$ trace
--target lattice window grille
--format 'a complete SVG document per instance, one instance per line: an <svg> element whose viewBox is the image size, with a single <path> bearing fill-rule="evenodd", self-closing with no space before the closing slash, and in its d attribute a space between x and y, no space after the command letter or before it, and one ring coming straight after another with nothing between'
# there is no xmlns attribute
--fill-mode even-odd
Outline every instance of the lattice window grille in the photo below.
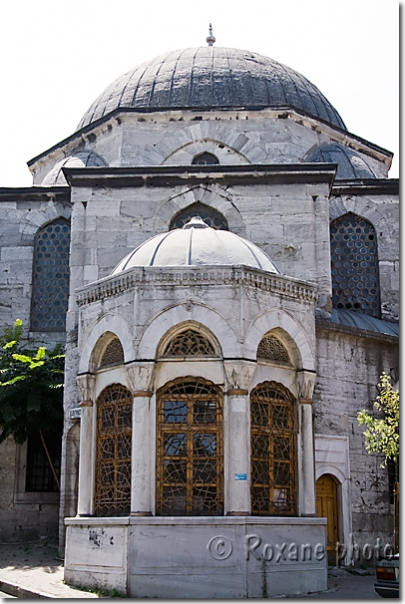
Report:
<svg viewBox="0 0 405 604"><path fill-rule="evenodd" d="M174 357L201 356L208 356L210 357L217 356L212 345L203 335L196 331L191 329L187 329L176 336L171 340L164 351L163 356L167 358Z"/></svg>
<svg viewBox="0 0 405 604"><path fill-rule="evenodd" d="M106 388L101 394L97 401L97 434L96 457L95 504L95 516L122 516L129 515L130 511L131 481L131 449L132 427L132 395L123 385L115 384Z"/></svg>
<svg viewBox="0 0 405 604"><path fill-rule="evenodd" d="M330 227L331 249L332 297L332 303L335 308L361 312L379 318L380 314L380 306L378 260L376 233L373 226L368 221L353 214L349 213L332 222Z"/></svg>
<svg viewBox="0 0 405 604"><path fill-rule="evenodd" d="M228 225L226 219L218 212L214 209L199 202L193 204L178 214L172 221L170 226L170 230L177 228L181 228L190 221L191 218L196 216L200 217L211 228L222 230L228 230Z"/></svg>
<svg viewBox="0 0 405 604"><path fill-rule="evenodd" d="M114 339L110 341L105 350L102 357L100 365L100 369L124 363L124 352L120 341L118 338L114 338Z"/></svg>
<svg viewBox="0 0 405 604"><path fill-rule="evenodd" d="M290 392L281 385L274 382L265 382L254 389L251 394L251 502L253 515L296 515L297 504L296 499L296 423L293 398Z"/></svg>
<svg viewBox="0 0 405 604"><path fill-rule="evenodd" d="M275 336L270 335L264 337L261 341L258 347L257 354L258 359L263 359L278 362L286 363L291 364L290 358L288 353L285 347L281 341Z"/></svg>
<svg viewBox="0 0 405 604"><path fill-rule="evenodd" d="M48 224L39 231L36 240L34 256L31 325L31 331L64 331L66 327L66 314L68 307L69 285L69 260L70 238L70 225L67 220L60 218Z"/></svg>
<svg viewBox="0 0 405 604"><path fill-rule="evenodd" d="M200 154L199 154L193 158L192 163L192 165L214 165L219 164L219 160L218 159L214 154L208 152L204 152Z"/></svg>
<svg viewBox="0 0 405 604"><path fill-rule="evenodd" d="M222 396L218 387L200 378L187 377L171 382L158 391L157 432L157 515L221 515L223 511L223 464L222 421Z"/></svg>

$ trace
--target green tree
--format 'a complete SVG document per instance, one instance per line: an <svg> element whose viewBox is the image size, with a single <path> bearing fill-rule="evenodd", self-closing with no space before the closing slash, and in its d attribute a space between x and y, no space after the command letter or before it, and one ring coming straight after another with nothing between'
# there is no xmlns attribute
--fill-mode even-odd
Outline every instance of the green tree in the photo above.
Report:
<svg viewBox="0 0 405 604"><path fill-rule="evenodd" d="M388 458L397 463L399 454L399 391L393 389L390 376L383 372L378 385L378 389L379 393L373 407L383 414L383 417L377 418L372 416L365 410L360 411L357 415L359 425L365 425L367 429L364 433L365 439L365 446L368 453L381 453L385 456L385 460L382 466L386 466Z"/></svg>
<svg viewBox="0 0 405 604"><path fill-rule="evenodd" d="M47 458L52 470L56 483L59 489L59 480L43 434L54 430L56 425L62 421L63 411L64 356L62 346L58 345L50 352L45 347L31 348L31 342L24 343L22 339L23 327L21 320L16 320L13 327L4 329L4 336L0 337L0 444L8 437L12 437L17 444L23 444L31 434L39 433Z"/></svg>

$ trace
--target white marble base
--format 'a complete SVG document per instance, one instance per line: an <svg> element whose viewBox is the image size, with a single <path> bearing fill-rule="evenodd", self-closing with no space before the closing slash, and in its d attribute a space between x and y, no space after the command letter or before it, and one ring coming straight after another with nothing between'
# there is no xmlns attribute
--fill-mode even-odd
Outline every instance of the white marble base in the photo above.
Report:
<svg viewBox="0 0 405 604"><path fill-rule="evenodd" d="M65 580L72 585L98 586L107 589L117 589L132 597L183 598L235 598L286 595L320 591L327 588L327 560L325 554L325 518L201 517L134 517L130 518L67 518L67 540L65 564Z"/></svg>

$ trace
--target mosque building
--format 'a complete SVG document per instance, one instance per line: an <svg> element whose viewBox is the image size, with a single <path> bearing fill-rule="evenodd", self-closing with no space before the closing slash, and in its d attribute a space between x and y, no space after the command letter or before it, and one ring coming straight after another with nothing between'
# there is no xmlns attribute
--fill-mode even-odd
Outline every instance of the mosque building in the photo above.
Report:
<svg viewBox="0 0 405 604"><path fill-rule="evenodd" d="M0 188L2 326L21 318L33 337L48 344L66 343L66 362L63 437L55 427L54 460L60 466L61 488L58 494L44 456L34 438L21 447L9 440L0 447L5 485L0 501L3 512L2 540L59 530L61 546L65 544L65 578L68 583L116 589L133 597L256 597L326 589L327 566L336 563L336 543L341 544L339 564L364 563L352 554L355 543L361 556L366 544L393 543L392 484L380 456L367 454L357 412L371 407L382 370L398 381L399 183L388 177L392 153L348 131L341 116L315 85L297 72L256 52L218 47L211 30L206 46L174 51L147 61L113 82L87 110L73 134L28 162L34 186L26 188Z"/></svg>

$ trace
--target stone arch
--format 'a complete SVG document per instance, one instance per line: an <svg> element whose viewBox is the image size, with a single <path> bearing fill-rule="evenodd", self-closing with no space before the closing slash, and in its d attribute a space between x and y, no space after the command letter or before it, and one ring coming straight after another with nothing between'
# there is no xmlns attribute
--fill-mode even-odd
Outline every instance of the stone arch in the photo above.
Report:
<svg viewBox="0 0 405 604"><path fill-rule="evenodd" d="M234 358L239 350L240 346L235 334L225 319L215 311L197 303L188 302L164 310L147 325L142 335L139 343L138 354L138 358L151 360L156 358L160 343L164 340L166 334L175 332L180 325L188 324L192 325L206 333L211 334L211 338L215 337L222 352L224 357Z"/></svg>
<svg viewBox="0 0 405 604"><path fill-rule="evenodd" d="M364 196L358 197L354 195L354 196L331 198L329 206L329 216L330 222L348 213L352 213L359 217L368 220L377 231L377 225L380 225L381 222L386 223L386 218L384 215L384 206L380 206L372 200Z"/></svg>
<svg viewBox="0 0 405 604"><path fill-rule="evenodd" d="M229 192L219 185L215 184L206 184L192 187L163 201L156 209L154 224L154 232L160 232L165 229L169 230L172 218L190 206L199 203L209 207L222 214L227 222L229 230L242 237L246 237L246 226L240 212L236 207Z"/></svg>
<svg viewBox="0 0 405 604"><path fill-rule="evenodd" d="M218 159L218 164L223 165L237 165L250 163L248 159L242 154L231 147L216 139L211 140L207 139L190 142L172 152L162 163L162 165L192 165L195 157L207 153L214 156Z"/></svg>
<svg viewBox="0 0 405 604"><path fill-rule="evenodd" d="M295 369L304 369L310 371L315 371L315 356L307 335L299 324L288 314L284 311L280 310L270 310L257 317L248 330L245 341L245 349L244 354L245 358L256 360L256 355L258 346L264 335L272 332L279 335L287 345L290 351L294 353L294 363Z"/></svg>
<svg viewBox="0 0 405 604"><path fill-rule="evenodd" d="M70 222L71 218L71 205L63 202L54 202L51 198L47 204L41 204L39 208L26 213L25 217L21 221L19 227L20 234L23 241L31 240L32 241L39 230L55 220L59 218L64 218Z"/></svg>
<svg viewBox="0 0 405 604"><path fill-rule="evenodd" d="M89 328L87 335L82 338L79 365L79 374L90 372L95 373L97 366L97 361L101 353L105 348L107 344L113 337L117 337L120 341L124 351L124 363L134 359L134 353L131 334L132 329L125 319L117 315L109 313L103 316L93 327Z"/></svg>

